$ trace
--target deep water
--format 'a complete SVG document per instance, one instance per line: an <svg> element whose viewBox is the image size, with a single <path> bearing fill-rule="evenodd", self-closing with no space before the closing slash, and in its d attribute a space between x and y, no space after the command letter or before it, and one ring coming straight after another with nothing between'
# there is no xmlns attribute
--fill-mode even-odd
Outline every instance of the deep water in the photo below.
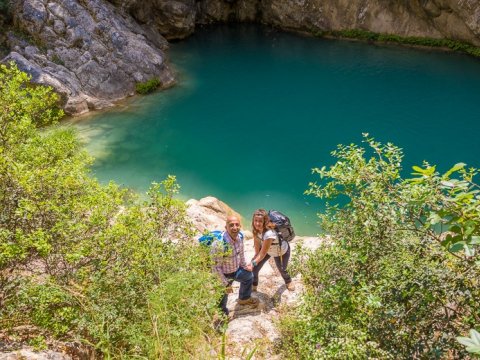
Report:
<svg viewBox="0 0 480 360"><path fill-rule="evenodd" d="M461 54L393 46L310 38L251 25L237 25L199 29L196 34L184 41L172 44L169 55L178 75L178 84L173 88L131 101L117 108L74 123L85 140L87 148L97 159L93 171L102 182L113 180L142 192L146 191L151 181L159 181L173 173L182 187L181 196L186 199L215 195L244 215L248 228L252 211L259 207L279 209L290 215L299 235L317 234L316 215L324 207L319 200L302 195L309 182L317 180L311 173L312 168L334 163L330 153L339 144L360 143L365 132L384 142L392 142L405 150L404 173L408 177L412 165L419 165L425 160L443 170L460 161L480 168L480 60Z"/></svg>

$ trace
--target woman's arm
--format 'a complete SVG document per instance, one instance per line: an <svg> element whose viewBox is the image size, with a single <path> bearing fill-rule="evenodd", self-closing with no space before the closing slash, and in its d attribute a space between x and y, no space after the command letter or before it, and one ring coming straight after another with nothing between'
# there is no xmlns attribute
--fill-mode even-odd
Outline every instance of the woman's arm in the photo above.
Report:
<svg viewBox="0 0 480 360"><path fill-rule="evenodd" d="M266 255L274 239L273 238L269 238L269 239L264 240L261 248L258 254L256 254L252 261L252 264L254 261L257 265L260 261L264 260L263 259Z"/></svg>
<svg viewBox="0 0 480 360"><path fill-rule="evenodd" d="M261 238L260 238L256 235L254 235L254 244L255 256L260 252L261 244Z"/></svg>

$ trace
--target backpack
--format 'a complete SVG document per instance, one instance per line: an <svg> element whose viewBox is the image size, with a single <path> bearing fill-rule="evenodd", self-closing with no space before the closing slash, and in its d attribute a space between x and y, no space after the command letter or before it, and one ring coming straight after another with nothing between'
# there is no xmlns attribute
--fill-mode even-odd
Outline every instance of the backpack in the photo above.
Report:
<svg viewBox="0 0 480 360"><path fill-rule="evenodd" d="M275 225L275 229L279 237L280 242L282 241L286 241L288 242L294 239L295 233L290 221L290 220L287 216L280 212L275 210L269 210L268 213L270 219Z"/></svg>
<svg viewBox="0 0 480 360"><path fill-rule="evenodd" d="M209 231L203 234L198 240L201 245L207 246L211 246L215 240L221 241L223 244L224 248L224 252L226 253L228 249L228 245L224 239L224 235L225 231L217 230L212 230L214 231ZM243 233L239 232L240 239L243 241L244 237Z"/></svg>

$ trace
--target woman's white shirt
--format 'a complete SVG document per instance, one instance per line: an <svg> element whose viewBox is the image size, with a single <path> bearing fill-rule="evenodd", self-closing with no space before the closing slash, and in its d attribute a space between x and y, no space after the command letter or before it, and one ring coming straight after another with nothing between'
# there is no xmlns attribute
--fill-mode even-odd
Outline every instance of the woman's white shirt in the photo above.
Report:
<svg viewBox="0 0 480 360"><path fill-rule="evenodd" d="M280 250L279 239L276 231L269 229L263 235L262 244L263 246L263 242L269 239L273 239L270 247L267 252L267 254L273 257L283 256L287 251L288 249L288 245L287 241L282 241L281 249Z"/></svg>

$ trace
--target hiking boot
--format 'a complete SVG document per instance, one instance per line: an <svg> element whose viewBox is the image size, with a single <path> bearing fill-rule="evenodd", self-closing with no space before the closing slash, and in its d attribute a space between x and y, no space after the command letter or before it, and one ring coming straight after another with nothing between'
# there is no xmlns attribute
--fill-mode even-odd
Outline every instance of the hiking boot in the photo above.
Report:
<svg viewBox="0 0 480 360"><path fill-rule="evenodd" d="M257 286L255 285L252 286L252 291L255 292L257 291Z"/></svg>
<svg viewBox="0 0 480 360"><path fill-rule="evenodd" d="M250 297L246 299L238 299L238 304L243 305L248 305L257 306L259 304L259 300L258 298Z"/></svg>
<svg viewBox="0 0 480 360"><path fill-rule="evenodd" d="M289 282L291 283L286 284L286 288L290 291L294 291L295 290L295 286L293 282Z"/></svg>

